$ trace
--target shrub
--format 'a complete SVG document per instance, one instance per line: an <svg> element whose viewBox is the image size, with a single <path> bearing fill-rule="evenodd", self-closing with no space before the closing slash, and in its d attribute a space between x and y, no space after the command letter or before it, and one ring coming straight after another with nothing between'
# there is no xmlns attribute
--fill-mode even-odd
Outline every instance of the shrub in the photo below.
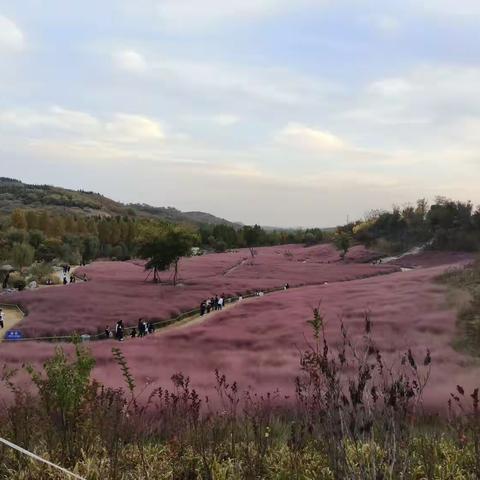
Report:
<svg viewBox="0 0 480 480"><path fill-rule="evenodd" d="M18 272L12 272L9 277L8 283L9 287L14 288L21 290L23 290L26 286L26 281L22 275Z"/></svg>
<svg viewBox="0 0 480 480"><path fill-rule="evenodd" d="M62 348L58 347L55 351L54 356L45 363L43 373L37 371L28 365L27 370L30 374L33 382L37 388L41 407L40 416L43 421L48 434L48 447L54 457L60 452L61 459L70 464L77 458L84 447L82 440L91 433L92 426L88 422L85 409L90 400L89 395L95 392L96 385L92 383L90 376L95 363L89 352L75 341L75 359L71 361Z"/></svg>
<svg viewBox="0 0 480 480"><path fill-rule="evenodd" d="M29 268L29 273L31 280L35 280L39 283L45 283L47 279L52 277L53 270L51 264L46 262L36 262Z"/></svg>
<svg viewBox="0 0 480 480"><path fill-rule="evenodd" d="M480 356L480 259L477 259L473 264L458 268L453 268L448 270L437 278L438 281L455 288L463 290L469 293L470 300L467 305L462 306L458 314L457 331L457 338L455 342L456 347L467 352L472 355Z"/></svg>
<svg viewBox="0 0 480 480"><path fill-rule="evenodd" d="M19 268L30 266L33 262L35 255L35 250L30 244L26 243L18 243L13 246L10 255L12 259L12 263Z"/></svg>
<svg viewBox="0 0 480 480"><path fill-rule="evenodd" d="M14 288L20 291L25 289L26 285L26 280L23 278L19 278L15 280L14 279L13 286Z"/></svg>

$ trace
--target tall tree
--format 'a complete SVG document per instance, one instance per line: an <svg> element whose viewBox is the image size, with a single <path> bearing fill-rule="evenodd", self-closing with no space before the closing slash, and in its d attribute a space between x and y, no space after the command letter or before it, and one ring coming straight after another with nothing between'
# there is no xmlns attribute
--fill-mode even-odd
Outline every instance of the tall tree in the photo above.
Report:
<svg viewBox="0 0 480 480"><path fill-rule="evenodd" d="M140 232L137 238L138 246L138 256L147 260L145 267L148 270L153 270L154 275L153 282L159 282L158 272L167 270L173 265L173 285L177 285L179 261L183 257L190 256L192 247L198 242L198 236L190 230L181 226L160 226L153 224L148 224L141 227Z"/></svg>

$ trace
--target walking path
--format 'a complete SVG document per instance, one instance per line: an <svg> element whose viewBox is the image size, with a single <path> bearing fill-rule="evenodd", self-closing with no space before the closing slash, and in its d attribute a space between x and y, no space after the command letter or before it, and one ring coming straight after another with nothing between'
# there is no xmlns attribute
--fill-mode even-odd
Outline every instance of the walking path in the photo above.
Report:
<svg viewBox="0 0 480 480"><path fill-rule="evenodd" d="M243 260L226 270L223 275L226 276L227 276L239 268L243 265L248 261L248 258L244 258Z"/></svg>
<svg viewBox="0 0 480 480"><path fill-rule="evenodd" d="M233 301L226 303L222 310L213 310L209 313L205 313L203 316L199 313L193 314L177 322L172 323L155 331L154 335L161 335L170 331L200 324L223 312L232 308L240 304L251 301L257 298L262 298L258 296L254 296L245 299Z"/></svg>
<svg viewBox="0 0 480 480"><path fill-rule="evenodd" d="M224 310L232 308L237 304L253 301L255 298L284 290L283 287L278 287L269 291L264 291L261 296L253 295L246 295L240 300L233 298L226 299L227 302L222 310L212 311L209 313L201 316L198 309L186 312L173 319L168 319L153 323L157 328L154 334L159 335L172 330L202 323ZM9 320L5 325L4 331L0 331L0 340L5 335L6 331L20 322L24 316L20 309L16 306L5 306L4 312L8 308L9 312L7 317ZM24 341L32 340L41 340L45 341L52 340L56 340L69 341L70 336L65 336L57 337L25 338ZM318 285L327 284L327 282L321 282L319 283L311 283L302 285L290 286L291 289L295 289ZM223 274L227 275L232 271L248 261L248 259L244 259L235 265ZM103 333L96 335L88 335L89 340L100 340L104 339ZM125 339L130 339L129 333L135 326L127 326L125 329ZM346 282L350 280L338 280L340 281L328 283ZM392 272L386 272L382 275L394 273ZM73 269L79 267L72 267L71 273L73 273ZM59 272L60 278L63 272ZM62 284L56 286L65 286Z"/></svg>

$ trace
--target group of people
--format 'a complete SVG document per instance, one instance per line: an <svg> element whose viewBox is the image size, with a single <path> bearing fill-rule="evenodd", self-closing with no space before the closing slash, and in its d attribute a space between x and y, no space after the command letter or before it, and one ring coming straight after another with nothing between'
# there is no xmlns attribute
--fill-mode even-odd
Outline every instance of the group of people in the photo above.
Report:
<svg viewBox="0 0 480 480"><path fill-rule="evenodd" d="M153 334L155 331L155 327L153 323L140 318L136 327L131 328L129 336L132 338L143 337L149 334ZM125 338L125 327L123 323L123 320L119 320L116 324L114 333L107 324L104 332L105 338L115 338L119 341L123 341Z"/></svg>
<svg viewBox="0 0 480 480"><path fill-rule="evenodd" d="M76 279L74 274L69 272L71 272L71 266L69 265L63 265L63 278L62 280L64 285L66 285L69 283L75 283Z"/></svg>
<svg viewBox="0 0 480 480"><path fill-rule="evenodd" d="M222 310L225 305L225 295L223 294L220 296L216 295L201 302L200 307L200 315L203 316L213 311L217 311ZM148 322L144 319L140 318L136 327L131 328L129 335L131 338L142 337L155 332L155 327L152 322ZM119 320L116 324L115 329L113 332L107 324L104 332L105 338L115 338L120 341L125 340L125 327L122 320ZM255 296L263 296L265 292L261 291L257 291ZM287 291L290 287L289 284L285 283L283 288ZM238 300L242 300L241 296Z"/></svg>
<svg viewBox="0 0 480 480"><path fill-rule="evenodd" d="M69 283L76 283L77 278L72 270L70 265L65 265L61 268L63 268L63 276L62 280L64 285L66 285ZM82 280L85 282L89 281L86 273L85 274L84 272ZM53 282L49 281L51 282L46 284L53 284Z"/></svg>
<svg viewBox="0 0 480 480"><path fill-rule="evenodd" d="M202 316L209 313L213 310L222 310L224 306L225 300L225 295L222 294L221 296L215 295L215 296L201 302L200 309L200 315Z"/></svg>

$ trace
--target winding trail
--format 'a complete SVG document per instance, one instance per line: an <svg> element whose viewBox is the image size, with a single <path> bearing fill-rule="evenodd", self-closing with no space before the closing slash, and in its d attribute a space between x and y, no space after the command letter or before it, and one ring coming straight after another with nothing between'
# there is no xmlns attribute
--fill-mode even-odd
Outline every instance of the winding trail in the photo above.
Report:
<svg viewBox="0 0 480 480"><path fill-rule="evenodd" d="M154 333L155 336L163 335L175 329L179 329L200 324L210 319L218 314L237 306L249 303L258 298L262 298L269 295L283 291L286 291L282 285L268 290L262 291L261 295L253 294L244 294L239 297L231 297L225 299L226 303L222 310L215 310L201 316L198 308L182 313L175 318L167 319L153 323L157 327ZM20 340L21 342L30 341L70 341L72 336L53 336L51 337L27 337ZM353 280L339 280L330 282L310 283L289 286L289 290L300 290L309 287L339 283L347 283ZM9 304L8 307L20 316L9 328L19 323L24 317L23 313L18 305ZM94 341L107 340L102 333L95 335L88 335L88 339ZM129 333L137 325L130 325L125 327L125 335L124 340L131 339ZM370 276L364 278L388 275L399 272L391 271L393 272L385 272ZM239 267L250 259L246 258L226 272ZM65 285L54 285L58 287ZM5 328L5 333L9 329ZM11 312L10 316L14 315Z"/></svg>
<svg viewBox="0 0 480 480"><path fill-rule="evenodd" d="M163 335L171 331L201 324L210 319L225 311L246 303L249 303L258 298L263 298L260 296L253 296L240 300L236 299L227 299L228 303L225 304L222 310L214 310L209 313L205 313L203 316L198 313L193 314L177 322L172 323L155 331L154 335L158 336ZM274 291L263 294L265 296L274 293L278 293L279 289Z"/></svg>
<svg viewBox="0 0 480 480"><path fill-rule="evenodd" d="M200 302L200 296L196 296L191 298L185 297L187 301L182 301L180 308L176 309L175 308L167 309L160 305L163 309L161 314L147 312L145 316L141 310L143 303L138 305L130 314L125 327L125 339L129 338L129 334L136 325L136 320L139 316L152 319L154 325L156 329L155 335L162 335L175 329L182 329L188 326L194 326L210 320L211 318L224 310L229 310L235 306L247 302L249 303L258 297L253 294L246 294L247 291L251 292L257 289L261 290L266 295L284 290L283 285L278 285L281 277L290 274L292 269L286 269L280 264L281 274L275 277L271 277L270 271L264 265L257 276L254 276L254 280L258 280L260 274L270 279L270 288L263 289L267 285L259 286L260 281L255 281L251 284L241 276L242 280L240 283L241 288L235 291L233 286L230 290L230 296L234 292L243 296L243 300L239 301L237 295L227 297L225 305L222 311L215 311L200 317L198 306ZM341 275L333 276L329 282L321 280L323 275L318 275L309 277L307 283L301 283L301 279L297 278L297 284L290 283L290 288L301 291L306 288L316 286L348 282L359 279L378 276L388 276L396 272L394 270L371 267L365 271L365 276L361 275L354 278L351 278L345 274ZM207 275L201 275L202 269L196 264L196 269L192 269L192 273L197 275L193 278L206 278L213 277L217 280L216 287L223 282L234 282L231 280L220 280L222 276L227 276L239 269L249 261L249 258L238 255L235 262L229 262L223 265L221 269L217 267L216 271ZM4 331L0 331L0 338L11 328L18 325L24 316L17 309L16 305L11 302L9 307L5 307L6 319L7 319ZM25 338L21 341L33 341L37 340L50 341L54 340L59 341L69 341L71 337L70 329L63 332L59 332L57 336L54 332L45 332L48 334L54 333L54 336L44 336L26 333ZM99 327L96 331L89 330L80 327L82 331L77 332L86 334L84 339L95 340L102 340L104 336L101 332L103 332L103 328ZM103 309L105 305L110 305L103 297L97 308ZM119 316L105 323L110 325L118 320L118 318L122 318L123 312ZM407 271L411 268L405 269L398 265L394 265L398 271ZM97 271L100 282L104 281L104 277L109 278L106 273L103 278ZM82 311L83 305L76 305L78 311ZM12 301L22 305L17 298L12 298ZM104 314L108 319L109 311L105 311ZM306 258L302 251L301 259ZM129 271L126 277L130 278L131 275ZM72 273L77 268L72 266ZM165 300L164 304L168 304L168 299ZM30 305L27 302L26 309ZM28 309L34 311L33 307ZM64 298L67 295L61 294ZM225 263L225 259L220 259ZM243 277L250 272L246 272ZM150 300L147 297L145 301ZM60 271L59 277L62 275ZM326 275L327 279L330 276Z"/></svg>

